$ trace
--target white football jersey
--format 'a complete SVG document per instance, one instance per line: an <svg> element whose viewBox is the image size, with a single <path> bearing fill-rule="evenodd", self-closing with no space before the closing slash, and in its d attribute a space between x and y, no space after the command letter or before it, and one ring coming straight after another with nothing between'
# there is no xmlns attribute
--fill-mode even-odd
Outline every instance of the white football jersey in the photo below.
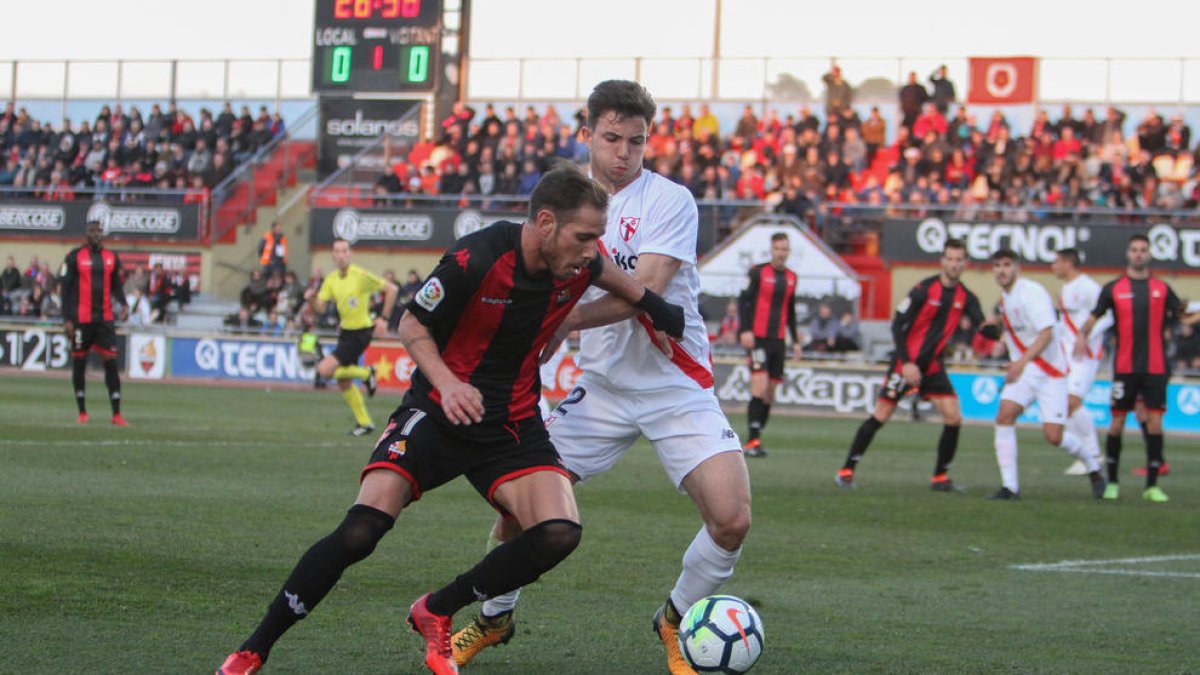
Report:
<svg viewBox="0 0 1200 675"><path fill-rule="evenodd" d="M1086 274L1080 274L1077 278L1064 284L1060 292L1059 301L1060 320L1059 333L1063 348L1068 356L1073 353L1076 337L1081 326L1088 320L1101 292L1101 286ZM1101 357L1105 331L1112 325L1112 312L1108 312L1095 323L1088 340L1088 349L1091 357L1097 359Z"/></svg>
<svg viewBox="0 0 1200 675"><path fill-rule="evenodd" d="M707 330L698 310L699 278L696 266L696 245L698 233L698 213L694 198L687 189L645 169L638 178L609 198L607 230L601 240L602 250L621 269L632 275L636 267L638 256L649 253L659 254L680 260L681 266L662 295L668 301L684 307L685 327L683 340L675 342L675 355L669 359L655 346L648 331L649 321L638 317L607 326L583 331L577 361L580 369L603 377L618 388L653 389L668 387L707 388L713 385ZM604 292L592 287L582 299L586 302L601 296Z"/></svg>
<svg viewBox="0 0 1200 675"><path fill-rule="evenodd" d="M1003 322L1005 329L1005 338L1011 360L1016 361L1036 339L1042 330L1049 328L1054 331L1051 342L1033 362L1051 374L1066 374L1068 370L1066 357L1057 334L1057 324L1054 306L1050 295L1041 284L1019 277L1008 292L1002 291Z"/></svg>

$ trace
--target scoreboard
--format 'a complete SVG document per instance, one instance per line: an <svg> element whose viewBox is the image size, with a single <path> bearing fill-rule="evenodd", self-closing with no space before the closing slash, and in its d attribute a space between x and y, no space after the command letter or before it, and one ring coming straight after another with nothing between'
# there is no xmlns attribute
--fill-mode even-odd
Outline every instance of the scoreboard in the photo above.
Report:
<svg viewBox="0 0 1200 675"><path fill-rule="evenodd" d="M316 0L312 68L312 89L314 93L326 94L366 92L429 93L436 87L441 47L442 0Z"/></svg>

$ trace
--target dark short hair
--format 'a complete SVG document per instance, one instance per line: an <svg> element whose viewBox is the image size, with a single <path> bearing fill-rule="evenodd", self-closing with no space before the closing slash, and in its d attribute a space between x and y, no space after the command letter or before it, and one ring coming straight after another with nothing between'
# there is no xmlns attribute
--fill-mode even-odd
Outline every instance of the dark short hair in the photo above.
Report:
<svg viewBox="0 0 1200 675"><path fill-rule="evenodd" d="M596 85L587 101L588 126L594 129L602 115L607 112L614 112L623 117L640 117L646 120L647 125L651 124L656 114L657 107L650 93L639 83L628 80L606 80Z"/></svg>
<svg viewBox="0 0 1200 675"><path fill-rule="evenodd" d="M1135 233L1129 237L1128 242L1129 243L1136 241L1141 241L1147 243L1149 246L1150 241L1147 235L1140 233Z"/></svg>
<svg viewBox="0 0 1200 675"><path fill-rule="evenodd" d="M961 250L965 252L966 248L966 244L962 239L954 238L948 238L945 242L943 248L943 256L947 250L952 249Z"/></svg>
<svg viewBox="0 0 1200 675"><path fill-rule="evenodd" d="M790 242L789 235L785 232L777 232L772 235L770 241L773 242L782 240Z"/></svg>
<svg viewBox="0 0 1200 675"><path fill-rule="evenodd" d="M1074 248L1065 248L1057 250L1056 255L1059 257L1070 262L1073 266L1078 267L1081 265L1082 257L1079 251Z"/></svg>
<svg viewBox="0 0 1200 675"><path fill-rule="evenodd" d="M1009 248L1001 248L996 250L991 257L992 261L996 261L1004 259L1015 261L1019 261L1020 259L1016 252Z"/></svg>
<svg viewBox="0 0 1200 675"><path fill-rule="evenodd" d="M572 164L564 163L552 169L543 175L535 187L530 197L529 218L533 220L541 209L550 209L559 223L567 223L575 211L584 206L591 206L604 212L608 205L608 194L601 185L587 176Z"/></svg>
<svg viewBox="0 0 1200 675"><path fill-rule="evenodd" d="M340 242L345 242L349 248L352 246L349 240L339 236L340 237L335 237L331 246L336 244Z"/></svg>

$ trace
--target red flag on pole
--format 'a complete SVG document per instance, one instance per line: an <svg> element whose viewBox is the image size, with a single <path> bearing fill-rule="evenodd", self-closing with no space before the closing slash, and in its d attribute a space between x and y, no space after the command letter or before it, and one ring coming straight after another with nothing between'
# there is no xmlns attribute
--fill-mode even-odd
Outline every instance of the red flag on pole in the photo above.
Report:
<svg viewBox="0 0 1200 675"><path fill-rule="evenodd" d="M1034 102L1036 94L1036 57L971 57L968 101L972 103L989 104L1025 104Z"/></svg>

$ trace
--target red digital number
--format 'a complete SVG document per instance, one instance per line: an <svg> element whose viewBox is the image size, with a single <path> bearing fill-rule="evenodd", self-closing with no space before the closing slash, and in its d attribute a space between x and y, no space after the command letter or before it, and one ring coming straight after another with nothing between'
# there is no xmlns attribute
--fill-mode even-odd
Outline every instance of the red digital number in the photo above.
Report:
<svg viewBox="0 0 1200 675"><path fill-rule="evenodd" d="M354 0L353 9L353 13L355 18L363 19L370 18L372 13L371 0Z"/></svg>
<svg viewBox="0 0 1200 675"><path fill-rule="evenodd" d="M421 0L401 0L401 9L400 14L405 18L414 18L419 15L421 7Z"/></svg>
<svg viewBox="0 0 1200 675"><path fill-rule="evenodd" d="M373 70L380 70L383 62L383 47L378 45L374 47L373 54Z"/></svg>
<svg viewBox="0 0 1200 675"><path fill-rule="evenodd" d="M338 19L346 19L351 18L352 14L351 6L352 0L336 0L334 7L334 16Z"/></svg>
<svg viewBox="0 0 1200 675"><path fill-rule="evenodd" d="M382 17L391 19L400 16L401 9L400 4L400 0L383 0Z"/></svg>

